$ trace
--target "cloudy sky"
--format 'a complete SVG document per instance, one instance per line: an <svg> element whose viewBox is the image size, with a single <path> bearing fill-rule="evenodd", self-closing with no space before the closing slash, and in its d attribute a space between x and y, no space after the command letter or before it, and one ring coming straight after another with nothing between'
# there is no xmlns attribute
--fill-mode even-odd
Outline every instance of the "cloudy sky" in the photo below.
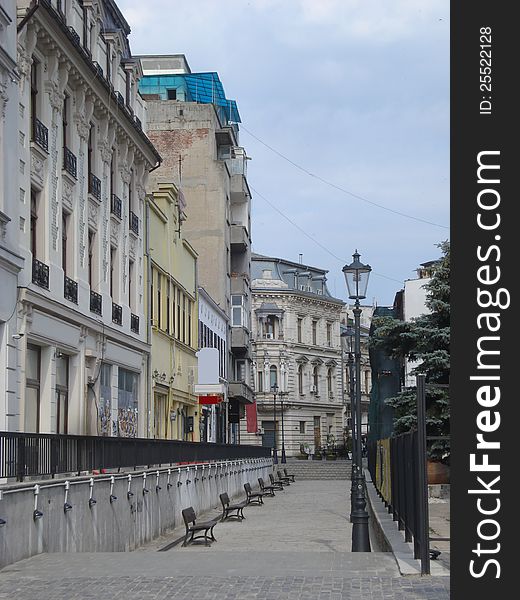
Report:
<svg viewBox="0 0 520 600"><path fill-rule="evenodd" d="M341 269L356 248L373 269L366 301L391 306L395 294L420 263L440 256L436 244L449 237L449 0L183 0L117 0L132 29L130 41L133 54L185 54L193 71L218 71L228 97L237 101L242 121L240 141L251 157L247 175L253 191L252 232L254 252L297 260L301 252L305 263L327 269L329 290L338 297L347 298Z"/></svg>

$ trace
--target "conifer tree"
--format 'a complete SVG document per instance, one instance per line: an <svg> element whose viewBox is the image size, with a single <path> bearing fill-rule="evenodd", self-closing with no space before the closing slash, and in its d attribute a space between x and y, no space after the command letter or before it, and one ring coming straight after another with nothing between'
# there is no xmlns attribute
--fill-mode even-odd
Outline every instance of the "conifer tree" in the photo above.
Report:
<svg viewBox="0 0 520 600"><path fill-rule="evenodd" d="M374 330L371 342L372 347L381 348L390 357L419 362L410 374L424 373L426 377L426 414L427 436L449 436L449 425L450 409L449 396L450 356L450 245L448 240L438 245L442 252L442 257L436 266L429 282L424 286L427 292L426 305L430 312L406 322L388 317L374 319ZM394 431L396 435L416 428L416 387L405 388L395 397L385 400L394 409ZM439 460L449 463L449 438L427 445L430 459Z"/></svg>

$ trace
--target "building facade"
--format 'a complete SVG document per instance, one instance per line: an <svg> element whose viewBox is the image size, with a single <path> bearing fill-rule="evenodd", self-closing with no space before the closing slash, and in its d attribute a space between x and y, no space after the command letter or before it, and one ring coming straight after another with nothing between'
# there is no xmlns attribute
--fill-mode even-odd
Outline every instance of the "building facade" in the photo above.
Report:
<svg viewBox="0 0 520 600"><path fill-rule="evenodd" d="M199 398L200 420L200 441L224 443L229 438L228 425L228 381L227 377L229 345L229 319L225 312L218 306L204 288L199 287L198 304L199 309L198 370L198 382L196 389Z"/></svg>
<svg viewBox="0 0 520 600"><path fill-rule="evenodd" d="M143 292L144 274L143 224L145 192L148 171L160 164L160 156L143 132L144 106L137 92L141 72L139 62L132 57L128 41L129 27L113 0L75 0L32 3L24 0L18 1L18 63L21 76L17 126L19 227L20 245L25 264L21 273L17 323L19 334L17 360L18 379L17 406L10 417L9 429L16 431L149 437L153 426L149 385L150 374L148 329Z"/></svg>
<svg viewBox="0 0 520 600"><path fill-rule="evenodd" d="M0 388L0 430L8 430L14 426L12 415L17 414L17 375L16 368L18 335L16 317L18 275L23 265L23 259L19 251L19 226L20 212L17 179L18 162L15 150L19 139L17 123L19 106L19 97L18 86L19 76L17 66L16 0L7 0L0 5L0 280L1 284L0 303Z"/></svg>
<svg viewBox="0 0 520 600"><path fill-rule="evenodd" d="M227 99L217 73L192 73L183 54L168 56L140 56L144 76L140 84L140 91L147 103L147 133L164 159L160 169L153 173L154 181L170 181L172 175L185 195L187 220L183 226L185 234L198 253L199 282L230 319L228 366L229 428L229 442L239 443L239 420L244 417L244 405L253 401L253 393L248 383L251 377L250 313L251 309L250 272L251 238L250 213L251 196L247 182L247 156L238 139L240 118L235 102Z"/></svg>
<svg viewBox="0 0 520 600"><path fill-rule="evenodd" d="M197 297L196 280L197 254L183 235L181 223L184 219L183 204L175 184L159 184L146 198L146 303L149 309L149 321L151 325L151 375L154 434L155 438L199 441L199 418L198 401L194 388L197 371Z"/></svg>
<svg viewBox="0 0 520 600"><path fill-rule="evenodd" d="M298 455L302 444L307 444L312 452L329 444L339 445L343 444L344 405L343 401L342 354L340 339L340 320L343 301L332 297L326 286L326 271L300 263L253 254L252 265L253 308L252 314L254 385L257 409L258 432L248 432L244 422L241 435L245 443L256 444L273 447L275 442L279 453L283 443L287 456ZM275 404L273 385L279 386Z"/></svg>

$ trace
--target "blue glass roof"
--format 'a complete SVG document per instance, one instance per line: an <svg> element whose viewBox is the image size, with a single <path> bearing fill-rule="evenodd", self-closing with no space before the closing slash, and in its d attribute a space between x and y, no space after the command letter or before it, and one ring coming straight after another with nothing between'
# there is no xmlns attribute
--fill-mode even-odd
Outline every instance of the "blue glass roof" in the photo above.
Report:
<svg viewBox="0 0 520 600"><path fill-rule="evenodd" d="M168 99L167 90L171 89L182 90L184 94L184 99L177 94L177 99L188 101L214 104L220 107L224 113L228 122L240 123L241 121L236 102L226 98L223 86L217 72L208 72L204 73L175 74L153 75L146 75L140 80L139 91L144 94L158 94L163 99Z"/></svg>

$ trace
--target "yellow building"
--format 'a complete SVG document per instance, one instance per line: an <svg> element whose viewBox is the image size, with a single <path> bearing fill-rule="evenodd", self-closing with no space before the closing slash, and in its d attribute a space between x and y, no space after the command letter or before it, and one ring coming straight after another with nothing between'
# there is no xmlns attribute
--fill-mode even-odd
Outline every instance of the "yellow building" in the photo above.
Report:
<svg viewBox="0 0 520 600"><path fill-rule="evenodd" d="M181 224L185 217L182 195L173 183L157 183L156 188L147 196L146 213L147 230L146 249L147 304L151 327L151 372L153 437L160 438L199 441L199 419L198 398L194 394L197 372L198 309L197 302L197 254L188 241L182 238Z"/></svg>

